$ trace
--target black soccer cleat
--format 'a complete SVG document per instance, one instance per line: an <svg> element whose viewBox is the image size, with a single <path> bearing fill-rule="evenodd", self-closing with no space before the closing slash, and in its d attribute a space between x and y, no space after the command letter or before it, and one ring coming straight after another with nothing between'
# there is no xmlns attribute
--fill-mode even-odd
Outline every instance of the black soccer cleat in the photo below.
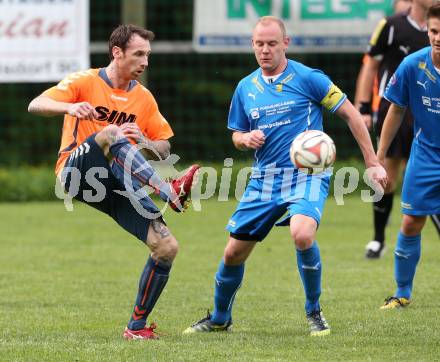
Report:
<svg viewBox="0 0 440 362"><path fill-rule="evenodd" d="M207 316L194 324L183 331L183 334L201 333L210 332L231 332L232 328L232 320L227 321L223 324L214 324L211 320L211 316L208 310Z"/></svg>
<svg viewBox="0 0 440 362"><path fill-rule="evenodd" d="M330 334L330 328L325 319L323 315L321 310L319 310L307 314L307 318L310 328L310 336L314 337L315 336L324 336Z"/></svg>
<svg viewBox="0 0 440 362"><path fill-rule="evenodd" d="M385 242L381 242L373 240L366 245L366 248L365 257L369 259L378 259L382 257L386 250Z"/></svg>

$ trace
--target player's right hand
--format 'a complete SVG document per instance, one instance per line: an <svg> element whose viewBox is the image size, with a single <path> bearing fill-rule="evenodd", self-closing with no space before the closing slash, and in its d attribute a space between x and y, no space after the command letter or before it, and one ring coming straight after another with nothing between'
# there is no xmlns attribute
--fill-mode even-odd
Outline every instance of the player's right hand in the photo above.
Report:
<svg viewBox="0 0 440 362"><path fill-rule="evenodd" d="M388 182L388 177L387 173L385 169L382 165L378 164L375 164L377 165L367 168L367 175L370 180L375 184L379 186L378 189L383 193L386 186Z"/></svg>
<svg viewBox="0 0 440 362"><path fill-rule="evenodd" d="M95 109L90 103L86 102L80 102L78 103L74 103L69 106L67 112L70 116L75 117L79 119L86 119L90 120L97 119L99 116L98 112Z"/></svg>
<svg viewBox="0 0 440 362"><path fill-rule="evenodd" d="M253 149L258 149L262 147L264 145L265 141L265 137L264 133L260 130L251 130L253 131L244 134L243 142L245 146L245 147Z"/></svg>

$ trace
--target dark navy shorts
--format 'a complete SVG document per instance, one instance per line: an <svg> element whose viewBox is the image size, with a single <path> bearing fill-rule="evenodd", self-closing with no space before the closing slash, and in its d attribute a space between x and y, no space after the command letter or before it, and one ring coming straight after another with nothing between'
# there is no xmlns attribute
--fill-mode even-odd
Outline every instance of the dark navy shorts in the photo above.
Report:
<svg viewBox="0 0 440 362"><path fill-rule="evenodd" d="M64 182L64 187L66 192L77 200L81 201L110 216L123 228L143 242L147 239L148 230L151 220L159 218L163 222L162 215L160 211L149 197L145 197L136 202L131 200L127 195L123 182L119 181L113 174L108 160L95 140L96 133L86 139L71 155L66 162L61 174L61 178Z"/></svg>

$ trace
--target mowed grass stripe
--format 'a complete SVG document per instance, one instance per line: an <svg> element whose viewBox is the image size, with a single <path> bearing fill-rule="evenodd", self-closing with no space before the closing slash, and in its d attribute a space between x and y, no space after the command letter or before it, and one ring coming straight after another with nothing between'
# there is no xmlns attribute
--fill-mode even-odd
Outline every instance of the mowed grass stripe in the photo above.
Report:
<svg viewBox="0 0 440 362"><path fill-rule="evenodd" d="M167 212L165 216L168 224L180 243L180 251L172 270L170 280L151 317L159 326L159 331L164 334L161 340L125 342L121 337L133 304L139 276L148 255L146 247L114 224L113 220L86 206L76 203L73 212L66 212L61 202L18 204L0 204L0 331L0 361L101 361L105 360L126 361L190 361L235 360L239 361L346 360L436 360L440 354L437 316L439 312L440 242L429 220L422 239L422 256L415 282L413 304L405 311L379 311L378 306L394 289L392 252L400 220L400 212L396 206L387 234L388 250L383 259L371 262L364 258L364 246L371 237L371 205L362 203L358 197L345 198L346 206L337 206L332 198L327 202L324 217L317 236L323 261L323 290L321 302L326 317L332 328L332 335L322 338L310 338L303 308L304 296L296 266L296 256L287 228L275 228L266 240L257 247L247 263L243 286L237 295L233 315L234 333L183 336L181 332L212 308L214 276L227 239L224 227L235 207L236 201L226 202L206 201L202 203L202 212L189 211L183 215Z"/></svg>

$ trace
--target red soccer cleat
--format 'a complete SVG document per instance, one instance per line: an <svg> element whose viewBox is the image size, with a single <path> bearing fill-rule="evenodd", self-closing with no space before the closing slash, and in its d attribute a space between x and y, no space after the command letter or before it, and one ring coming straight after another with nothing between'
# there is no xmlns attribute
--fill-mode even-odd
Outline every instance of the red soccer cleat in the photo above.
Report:
<svg viewBox="0 0 440 362"><path fill-rule="evenodd" d="M197 182L197 178L200 166L197 164L191 166L185 174L179 178L170 181L170 185L175 196L174 200L170 200L168 203L173 210L177 212L182 212L188 207L187 203L190 191L193 185Z"/></svg>
<svg viewBox="0 0 440 362"><path fill-rule="evenodd" d="M155 323L152 323L148 328L146 327L140 330L131 330L126 327L124 332L123 334L123 338L128 340L149 339L159 339L159 337L154 331L157 327Z"/></svg>

